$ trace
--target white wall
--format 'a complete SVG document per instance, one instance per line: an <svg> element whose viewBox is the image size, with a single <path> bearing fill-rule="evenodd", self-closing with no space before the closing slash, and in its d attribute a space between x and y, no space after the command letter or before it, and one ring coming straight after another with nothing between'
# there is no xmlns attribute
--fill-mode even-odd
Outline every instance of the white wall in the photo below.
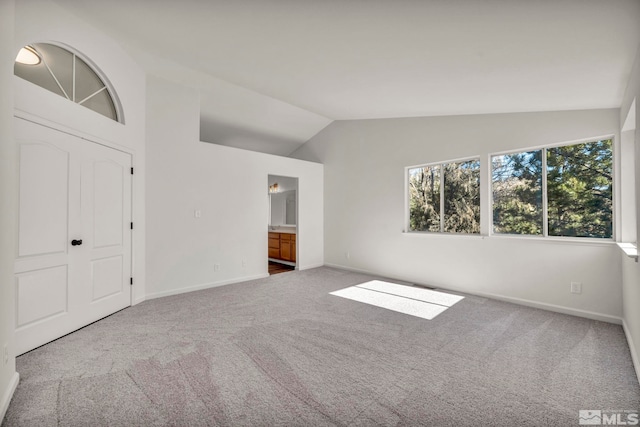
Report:
<svg viewBox="0 0 640 427"><path fill-rule="evenodd" d="M299 178L298 267L302 269L323 265L323 166L319 164L199 142L199 98L197 92L159 78L149 76L147 82L147 195L146 201L147 221L147 291L149 297L155 297L266 276L268 264L268 174ZM201 218L195 218L195 210L201 210Z"/></svg>
<svg viewBox="0 0 640 427"><path fill-rule="evenodd" d="M133 178L133 221L137 224L133 235L134 303L143 300L145 295L144 246L145 241L144 212L145 166L145 74L127 53L112 40L55 4L47 0L31 0L16 2L15 19L15 36L12 59L23 45L36 42L46 42L64 45L84 56L109 80L120 101L124 115L124 124L113 121L17 77L12 77L15 90L15 115L68 132L82 137L132 154L133 164L138 172Z"/></svg>
<svg viewBox="0 0 640 427"><path fill-rule="evenodd" d="M334 122L292 155L297 158L323 162L325 169L325 259L327 264L371 272L399 279L477 294L491 295L552 309L620 323L622 312L621 263L617 248L611 243L562 242L538 239L498 237L420 235L403 233L405 218L404 170L406 166L477 156L484 162L484 176L488 177L488 158L490 153L564 142L617 133L619 110L603 110L372 120ZM578 295L569 293L571 281L583 282L583 293ZM483 207L485 230L491 209L485 202ZM483 190L488 193L488 179L484 179Z"/></svg>
<svg viewBox="0 0 640 427"><path fill-rule="evenodd" d="M14 0L2 0L0 4L0 94L0 163L0 231L0 424L19 379L15 369L14 322L15 315L13 270L14 266L14 251L16 238L17 178L17 153L13 132L13 67L15 55L13 46L14 30ZM5 365L3 352L6 345L9 352L8 361Z"/></svg>
<svg viewBox="0 0 640 427"><path fill-rule="evenodd" d="M620 253L622 260L623 296L623 323L638 376L640 377L640 311L637 306L640 301L640 264ZM636 219L640 224L640 132L637 125L640 121L640 112L637 107L640 100L640 50L639 48L620 112L620 127L622 127L634 100L636 107L636 130L632 131L635 148L636 210ZM636 226L636 232L640 231L640 226ZM636 242L640 242L637 238Z"/></svg>

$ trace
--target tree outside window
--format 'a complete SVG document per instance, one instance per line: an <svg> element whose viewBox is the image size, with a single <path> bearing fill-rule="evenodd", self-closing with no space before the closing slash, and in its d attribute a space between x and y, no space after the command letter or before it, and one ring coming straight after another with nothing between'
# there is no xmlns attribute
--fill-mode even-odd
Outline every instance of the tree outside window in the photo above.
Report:
<svg viewBox="0 0 640 427"><path fill-rule="evenodd" d="M493 222L494 233L537 235L543 234L542 150L495 156L492 159Z"/></svg>
<svg viewBox="0 0 640 427"><path fill-rule="evenodd" d="M613 199L613 169L612 140L610 139L547 149L547 186L548 208L548 235L553 236L611 238L613 231L612 211Z"/></svg>
<svg viewBox="0 0 640 427"><path fill-rule="evenodd" d="M460 233L480 233L480 167L479 158L467 161L444 163L413 168L408 169L409 191L409 231Z"/></svg>
<svg viewBox="0 0 640 427"><path fill-rule="evenodd" d="M584 143L517 153L492 156L493 233L574 237L611 238L613 231L612 219L613 191L613 166L612 139L607 139Z"/></svg>

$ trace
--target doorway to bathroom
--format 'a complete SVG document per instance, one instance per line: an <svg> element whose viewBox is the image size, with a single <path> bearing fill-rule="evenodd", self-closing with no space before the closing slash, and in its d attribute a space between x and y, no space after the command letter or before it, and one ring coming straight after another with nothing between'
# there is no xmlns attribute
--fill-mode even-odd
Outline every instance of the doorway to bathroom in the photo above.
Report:
<svg viewBox="0 0 640 427"><path fill-rule="evenodd" d="M269 274L278 274L296 269L298 257L297 250L299 238L298 231L298 178L275 175L268 175L269 218L268 223L268 266Z"/></svg>

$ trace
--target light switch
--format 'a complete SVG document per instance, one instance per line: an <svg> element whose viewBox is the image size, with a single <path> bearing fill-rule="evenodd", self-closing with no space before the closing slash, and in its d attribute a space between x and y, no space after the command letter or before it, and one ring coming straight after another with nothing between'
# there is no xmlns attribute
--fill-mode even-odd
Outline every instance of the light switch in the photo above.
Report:
<svg viewBox="0 0 640 427"><path fill-rule="evenodd" d="M194 217L196 218L200 218L201 216L201 210L195 210L194 213Z"/></svg>

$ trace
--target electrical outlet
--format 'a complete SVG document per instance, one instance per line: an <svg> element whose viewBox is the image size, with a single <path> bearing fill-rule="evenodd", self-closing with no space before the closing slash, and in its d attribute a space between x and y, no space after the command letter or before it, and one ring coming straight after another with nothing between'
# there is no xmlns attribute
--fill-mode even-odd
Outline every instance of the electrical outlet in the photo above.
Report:
<svg viewBox="0 0 640 427"><path fill-rule="evenodd" d="M220 264L214 264L214 271L216 272L220 270Z"/></svg>
<svg viewBox="0 0 640 427"><path fill-rule="evenodd" d="M246 266L246 261L244 258L242 261L242 267L245 268Z"/></svg>
<svg viewBox="0 0 640 427"><path fill-rule="evenodd" d="M3 348L3 365L7 365L9 360L9 355L8 344L5 344Z"/></svg>
<svg viewBox="0 0 640 427"><path fill-rule="evenodd" d="M194 217L197 218L201 218L202 213L200 209L194 211Z"/></svg>
<svg viewBox="0 0 640 427"><path fill-rule="evenodd" d="M350 259L350 252L346 251L348 252L345 252L345 257L346 259Z"/></svg>
<svg viewBox="0 0 640 427"><path fill-rule="evenodd" d="M578 294L580 294L582 291L582 283L580 282L571 282L571 286L570 289L571 293Z"/></svg>

